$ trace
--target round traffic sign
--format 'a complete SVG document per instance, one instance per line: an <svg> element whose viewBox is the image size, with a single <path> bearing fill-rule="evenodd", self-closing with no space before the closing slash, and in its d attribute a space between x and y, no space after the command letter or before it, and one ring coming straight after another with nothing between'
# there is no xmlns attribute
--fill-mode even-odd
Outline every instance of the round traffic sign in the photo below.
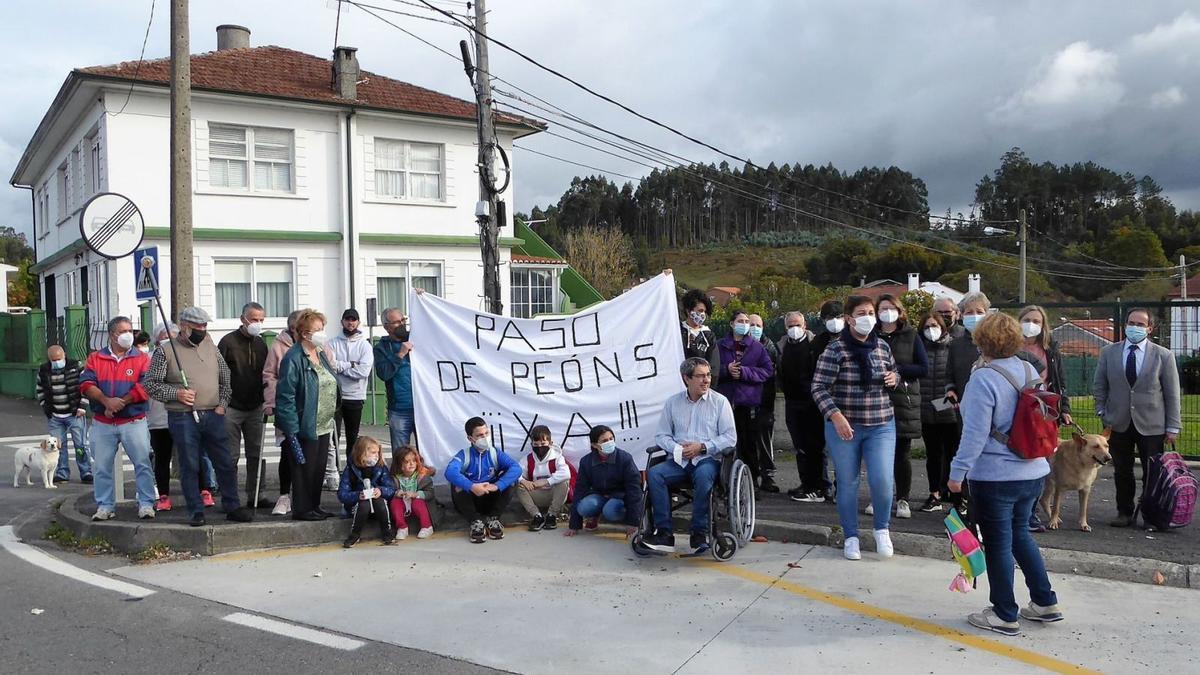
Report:
<svg viewBox="0 0 1200 675"><path fill-rule="evenodd" d="M141 212L134 203L126 197L117 193L99 193L87 201L80 214L80 230L83 240L91 250L108 259L118 259L130 255L141 245L144 237L144 221Z"/></svg>

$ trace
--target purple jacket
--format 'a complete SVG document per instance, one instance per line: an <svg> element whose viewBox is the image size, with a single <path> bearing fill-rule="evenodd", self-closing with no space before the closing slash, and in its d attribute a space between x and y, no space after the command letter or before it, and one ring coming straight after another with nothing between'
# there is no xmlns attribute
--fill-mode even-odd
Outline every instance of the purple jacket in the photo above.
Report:
<svg viewBox="0 0 1200 675"><path fill-rule="evenodd" d="M718 341L717 346L720 368L716 390L727 398L734 407L740 406L759 407L762 398L763 384L774 377L774 365L764 347L757 341L748 336L742 339L746 349L741 360L741 379L735 379L729 374L728 366L736 360L735 340L731 335Z"/></svg>

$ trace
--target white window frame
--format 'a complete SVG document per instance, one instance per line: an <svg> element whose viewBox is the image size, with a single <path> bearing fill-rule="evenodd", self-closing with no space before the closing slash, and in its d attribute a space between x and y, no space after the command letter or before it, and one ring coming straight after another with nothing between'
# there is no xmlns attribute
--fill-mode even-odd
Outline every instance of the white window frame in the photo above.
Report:
<svg viewBox="0 0 1200 675"><path fill-rule="evenodd" d="M245 125L215 122L210 122L208 126L209 132L208 160L209 164L209 188L216 191L239 194L296 195L296 133L294 129ZM283 132L289 134L288 157L287 161L276 159L260 159L255 154L256 141L255 134L262 131ZM245 132L245 154L241 156L217 154L213 149L213 128L239 129ZM272 165L286 163L289 168L289 185L287 189L257 188L255 181L255 166L264 163ZM246 165L244 186L229 186L212 183L212 164L216 161L243 161Z"/></svg>
<svg viewBox="0 0 1200 675"><path fill-rule="evenodd" d="M530 318L544 314L556 314L561 311L562 295L560 288L560 283L562 268L558 266L516 263L510 266L510 284L509 305L510 315L515 318ZM513 276L516 272L549 272L551 276L551 307L549 312L539 313L533 313L533 300L528 300L521 304L516 301L515 294L518 288L534 288L530 286L518 286ZM518 312L519 308L523 309L524 313Z"/></svg>
<svg viewBox="0 0 1200 675"><path fill-rule="evenodd" d="M438 296L445 295L445 284L446 264L444 260L430 259L377 259L375 280L376 286L376 295L380 301L379 312L389 308L382 303L378 288L380 279L404 278L407 290L412 290L412 266L415 264L434 265L438 267ZM377 270L386 265L404 265L404 277L399 277L389 274L380 274ZM404 296L400 305L391 305L397 306L406 314L408 313L407 296Z"/></svg>
<svg viewBox="0 0 1200 675"><path fill-rule="evenodd" d="M69 162L65 162L56 169L57 206L58 212L56 221L59 225L69 217L71 204L70 195L72 183L72 179Z"/></svg>
<svg viewBox="0 0 1200 675"><path fill-rule="evenodd" d="M298 285L296 260L288 258L266 257L214 257L212 261L214 274L213 289L214 305L213 309L217 322L235 320L240 316L241 307L236 308L238 313L233 317L221 317L217 308L218 286L221 282L216 273L218 266L224 263L248 263L250 267L250 295L247 301L261 302L258 297L258 279L257 268L259 263L286 263L291 267L290 295L288 306L293 308L297 306L297 297ZM277 319L286 318L287 312L281 316L267 315L265 319Z"/></svg>
<svg viewBox="0 0 1200 675"><path fill-rule="evenodd" d="M43 182L37 196L38 213L37 216L39 237L43 238L48 235L49 231L50 222L48 182Z"/></svg>
<svg viewBox="0 0 1200 675"><path fill-rule="evenodd" d="M91 133L85 140L85 145L87 152L84 159L85 164L86 182L88 183L89 195L98 194L101 190L100 172L101 154L101 143L98 130Z"/></svg>
<svg viewBox="0 0 1200 675"><path fill-rule="evenodd" d="M374 137L373 141L375 149L374 156L375 187L374 197L382 201L440 204L446 203L447 188L446 145L442 143L417 141L382 137ZM437 148L439 153L439 170L436 174L439 178L439 193L436 198L414 197L412 179L414 174L427 175L436 175L435 172L416 170L412 168L412 146L428 146ZM387 143L401 144L405 165L400 170L380 168L379 151L380 145ZM381 172L403 174L404 195L383 194L380 188L387 183L378 179Z"/></svg>

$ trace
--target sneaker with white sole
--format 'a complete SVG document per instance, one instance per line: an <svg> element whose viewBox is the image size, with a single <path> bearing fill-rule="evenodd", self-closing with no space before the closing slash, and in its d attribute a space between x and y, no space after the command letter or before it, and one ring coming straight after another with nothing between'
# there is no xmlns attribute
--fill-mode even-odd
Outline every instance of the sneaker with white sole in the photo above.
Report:
<svg viewBox="0 0 1200 675"><path fill-rule="evenodd" d="M844 555L847 560L861 560L860 542L858 537L849 537L845 539L843 549Z"/></svg>
<svg viewBox="0 0 1200 675"><path fill-rule="evenodd" d="M1015 621L1011 622L1006 622L996 615L993 608L989 607L980 612L968 615L967 620L972 626L1009 636L1018 636L1021 632L1019 623Z"/></svg>
<svg viewBox="0 0 1200 675"><path fill-rule="evenodd" d="M908 519L912 517L912 514L910 506L907 500L897 500L896 505L895 514L897 518Z"/></svg>
<svg viewBox="0 0 1200 675"><path fill-rule="evenodd" d="M291 502L290 495L284 494L279 496L272 511L272 515L286 515L291 512Z"/></svg>
<svg viewBox="0 0 1200 675"><path fill-rule="evenodd" d="M1051 623L1061 621L1065 618L1059 609L1056 604L1043 607L1031 602L1025 607L1020 608L1019 613L1020 617L1028 620L1046 623Z"/></svg>
<svg viewBox="0 0 1200 675"><path fill-rule="evenodd" d="M874 513L873 503L868 502L865 508L863 510L864 515L873 515Z"/></svg>
<svg viewBox="0 0 1200 675"><path fill-rule="evenodd" d="M882 557L892 557L894 554L894 547L890 538L890 534L889 530L884 529L874 531L876 546L876 552Z"/></svg>
<svg viewBox="0 0 1200 675"><path fill-rule="evenodd" d="M114 510L110 508L101 507L100 506L92 517L92 521L103 521L115 518L116 515Z"/></svg>
<svg viewBox="0 0 1200 675"><path fill-rule="evenodd" d="M423 527L418 531L417 535L416 535L418 539L425 539L430 537L433 533L433 527Z"/></svg>
<svg viewBox="0 0 1200 675"><path fill-rule="evenodd" d="M155 518L156 512L154 506L150 505L141 505L138 510L138 515L139 519L147 520Z"/></svg>
<svg viewBox="0 0 1200 675"><path fill-rule="evenodd" d="M399 540L403 540L407 538L409 532L407 527L396 530L395 538Z"/></svg>

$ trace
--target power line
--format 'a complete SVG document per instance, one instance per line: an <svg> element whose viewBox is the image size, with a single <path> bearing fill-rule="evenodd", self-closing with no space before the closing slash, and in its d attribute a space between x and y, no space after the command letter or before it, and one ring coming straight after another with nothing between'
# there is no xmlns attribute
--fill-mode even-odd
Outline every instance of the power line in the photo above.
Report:
<svg viewBox="0 0 1200 675"><path fill-rule="evenodd" d="M124 112L130 100L141 67L144 60L144 56L150 30L153 22L156 0L152 0L149 19L146 28L137 65L135 68L127 94L126 98L120 110L115 113L104 112L113 117L118 116Z"/></svg>
<svg viewBox="0 0 1200 675"><path fill-rule="evenodd" d="M1119 269L1142 272L1154 272L1179 271L1180 266L1176 265L1165 267L1132 267L1116 264L1078 250L1074 253L1082 257L1115 269ZM1027 225L1031 230L1063 248L1065 250L1069 246L1047 234L1031 225ZM1200 259L1191 263L1187 263L1184 267L1189 267L1200 265Z"/></svg>
<svg viewBox="0 0 1200 675"><path fill-rule="evenodd" d="M440 52L457 61L461 58L412 32L381 16L372 11L365 6L353 0L342 0L351 5L402 32L416 40Z"/></svg>
<svg viewBox="0 0 1200 675"><path fill-rule="evenodd" d="M339 0L339 5L343 2L348 2L363 8L368 8L392 14L399 15L451 26L458 28L462 27L458 23L436 17L408 12L350 0ZM405 2L406 5L414 5L414 3ZM416 5L415 6L425 9L422 5ZM393 0L393 2L398 2L401 0Z"/></svg>
<svg viewBox="0 0 1200 675"><path fill-rule="evenodd" d="M633 180L638 180L638 178L631 176L585 164L546 153L522 146L514 143L513 147L522 151L527 152L565 163L600 172L609 175L614 175Z"/></svg>

